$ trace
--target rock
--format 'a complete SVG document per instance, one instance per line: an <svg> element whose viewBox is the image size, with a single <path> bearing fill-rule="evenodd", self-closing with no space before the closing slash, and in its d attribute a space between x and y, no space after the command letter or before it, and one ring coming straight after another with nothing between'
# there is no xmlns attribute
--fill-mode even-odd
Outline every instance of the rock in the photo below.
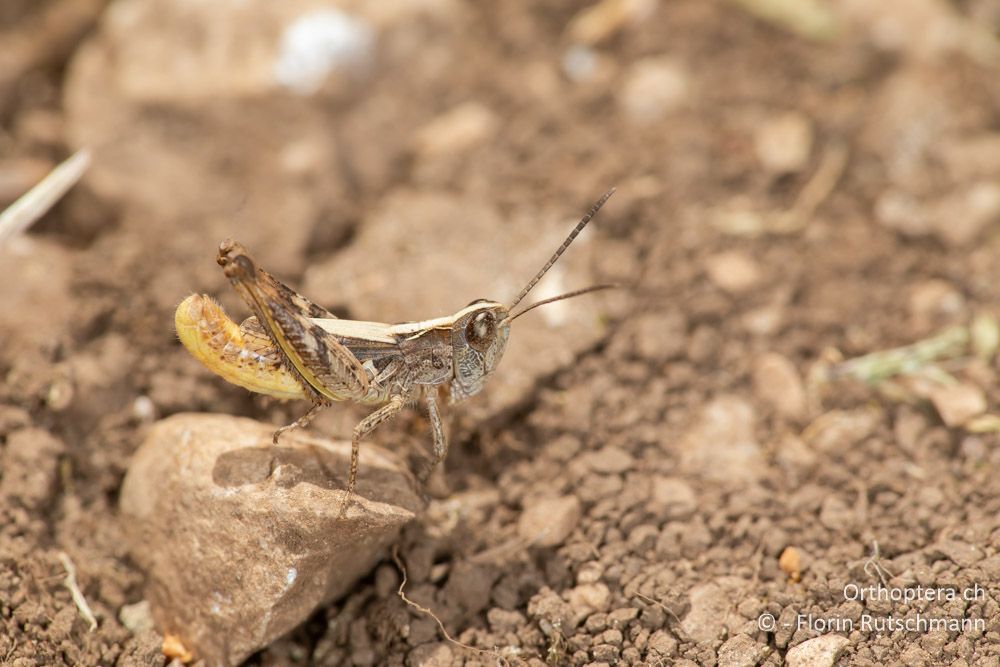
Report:
<svg viewBox="0 0 1000 667"><path fill-rule="evenodd" d="M663 508L657 511L657 515L667 519L680 519L691 515L697 508L697 499L695 493L689 484L683 480L678 478L661 476L653 478L652 491L652 504L658 508Z"/></svg>
<svg viewBox="0 0 1000 667"><path fill-rule="evenodd" d="M279 50L268 73L280 84L298 93L308 95L318 91L328 76L339 71L361 69L370 62L374 51L375 36L373 28L367 21L333 7L323 7L304 13L288 23L283 30Z"/></svg>
<svg viewBox="0 0 1000 667"><path fill-rule="evenodd" d="M136 603L123 606L119 611L118 617L121 623L134 635L149 631L154 629L154 621L152 615L150 604L146 599Z"/></svg>
<svg viewBox="0 0 1000 667"><path fill-rule="evenodd" d="M349 467L350 443L317 438L299 431L284 434L281 447L270 445L274 427L247 419L220 415L178 414L154 424L134 458L123 483L120 505L131 555L148 574L147 596L159 628L212 665L237 663L302 622L317 606L342 594L371 570L385 548L422 507L411 474L391 455L368 441L361 448L357 496L343 520L338 517Z"/></svg>
<svg viewBox="0 0 1000 667"><path fill-rule="evenodd" d="M78 314L73 305L73 263L67 249L60 244L37 238L15 237L0 247L0 264L6 273L18 279L0 282L0 302L8 313L17 313L17 317L0 317L0 338L3 342L0 359L14 359L27 349L36 349L41 344L53 344L72 330L72 322Z"/></svg>
<svg viewBox="0 0 1000 667"><path fill-rule="evenodd" d="M565 593L566 600L571 606L575 615L583 617L594 612L603 612L609 609L611 598L611 592L606 584L598 582L596 583L579 585Z"/></svg>
<svg viewBox="0 0 1000 667"><path fill-rule="evenodd" d="M660 120L686 102L689 94L688 73L670 57L650 57L635 62L626 73L618 97L619 104L628 117L638 124L647 124Z"/></svg>
<svg viewBox="0 0 1000 667"><path fill-rule="evenodd" d="M946 425L950 427L961 426L970 419L985 412L988 406L983 390L976 386L968 383L959 383L936 387L930 394L931 401Z"/></svg>
<svg viewBox="0 0 1000 667"><path fill-rule="evenodd" d="M647 645L647 649L652 657L668 658L675 655L677 650L678 642L669 632L662 630L658 630L649 637Z"/></svg>
<svg viewBox="0 0 1000 667"><path fill-rule="evenodd" d="M806 395L802 379L793 363L785 357L776 353L765 353L755 360L752 373L755 393L781 415L794 419L803 417L806 409Z"/></svg>
<svg viewBox="0 0 1000 667"><path fill-rule="evenodd" d="M576 496L564 496L555 498L545 498L534 501L527 505L522 513L517 525L518 535L532 545L543 547L553 547L561 545L575 529L581 517L581 505Z"/></svg>
<svg viewBox="0 0 1000 667"><path fill-rule="evenodd" d="M455 657L452 648L445 642L430 643L423 644L411 650L407 656L406 663L407 667L449 667L455 664Z"/></svg>
<svg viewBox="0 0 1000 667"><path fill-rule="evenodd" d="M754 133L754 142L757 158L765 169L779 175L798 172L806 167L812 150L813 134L811 120L800 112L788 112L766 120Z"/></svg>
<svg viewBox="0 0 1000 667"><path fill-rule="evenodd" d="M762 276L761 271L757 263L740 251L727 251L709 257L706 261L706 269L710 280L719 288L727 292L735 294L743 293L755 287L761 282Z"/></svg>
<svg viewBox="0 0 1000 667"><path fill-rule="evenodd" d="M638 25L652 14L658 4L657 0L599 0L597 3L590 4L573 16L567 27L567 32L571 40L576 43L592 46L605 40L631 25Z"/></svg>
<svg viewBox="0 0 1000 667"><path fill-rule="evenodd" d="M964 299L961 293L949 282L937 278L916 283L910 292L909 299L909 312L918 323L931 323L959 314L964 306Z"/></svg>
<svg viewBox="0 0 1000 667"><path fill-rule="evenodd" d="M618 446L606 446L596 451L585 454L581 457L582 464L596 472L604 474L613 474L626 472L632 468L634 461L633 456Z"/></svg>
<svg viewBox="0 0 1000 667"><path fill-rule="evenodd" d="M779 568L788 576L790 581L797 582L801 580L802 568L802 561L801 552L795 547L790 546L783 549L779 557Z"/></svg>
<svg viewBox="0 0 1000 667"><path fill-rule="evenodd" d="M742 399L734 396L722 396L714 399L704 407L696 423L686 431L680 443L683 449L681 460L686 468L711 480L741 483L757 479L765 468L763 455L754 435L756 417L752 406Z"/></svg>
<svg viewBox="0 0 1000 667"><path fill-rule="evenodd" d="M810 639L789 649L785 657L785 666L790 667L832 667L843 650L849 645L850 641L842 635L829 634Z"/></svg>
<svg viewBox="0 0 1000 667"><path fill-rule="evenodd" d="M466 102L450 110L435 118L418 131L416 138L416 150L423 157L451 156L479 145L492 138L500 121L491 109L478 102Z"/></svg>
<svg viewBox="0 0 1000 667"><path fill-rule="evenodd" d="M1000 184L992 181L984 181L972 185L967 188L930 203L931 226L935 235L946 244L953 247L963 247L976 240L982 234L986 227L1000 220Z"/></svg>
<svg viewBox="0 0 1000 667"><path fill-rule="evenodd" d="M5 504L15 502L29 509L40 509L50 502L55 492L58 472L58 458L65 450L65 445L45 430L36 428L27 428L11 432L2 451L2 466L0 470L0 498Z"/></svg>
<svg viewBox="0 0 1000 667"><path fill-rule="evenodd" d="M748 635L741 634L728 639L719 649L717 667L755 667L770 651L768 646L755 642Z"/></svg>
<svg viewBox="0 0 1000 667"><path fill-rule="evenodd" d="M721 637L726 627L726 622L734 605L734 595L742 587L742 581L732 577L725 577L711 582L694 586L689 592L690 608L682 620L681 627L696 642L714 641Z"/></svg>
<svg viewBox="0 0 1000 667"><path fill-rule="evenodd" d="M932 550L940 553L963 569L971 567L983 559L986 555L979 546L955 540L943 540L933 546Z"/></svg>

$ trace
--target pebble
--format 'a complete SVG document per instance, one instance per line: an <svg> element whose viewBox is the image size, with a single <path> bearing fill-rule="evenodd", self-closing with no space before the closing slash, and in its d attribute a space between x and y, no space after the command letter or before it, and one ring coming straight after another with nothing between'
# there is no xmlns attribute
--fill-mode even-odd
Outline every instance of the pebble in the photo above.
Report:
<svg viewBox="0 0 1000 667"><path fill-rule="evenodd" d="M962 425L972 418L985 412L988 406L983 390L976 386L968 383L958 383L950 385L945 385L935 388L930 395L930 400L946 425L950 427L957 427Z"/></svg>
<svg viewBox="0 0 1000 667"><path fill-rule="evenodd" d="M629 25L636 25L651 15L658 4L658 0L601 0L589 5L572 17L567 27L567 32L571 40L576 43L592 46L613 36Z"/></svg>
<svg viewBox="0 0 1000 667"><path fill-rule="evenodd" d="M695 586L689 591L690 609L681 622L682 629L696 642L708 642L715 641L723 635L726 629L726 621L734 604L733 595L744 584L740 580L728 577Z"/></svg>
<svg viewBox="0 0 1000 667"><path fill-rule="evenodd" d="M451 647L445 642L423 644L411 650L408 655L406 661L407 667L450 667L455 664L455 656Z"/></svg>
<svg viewBox="0 0 1000 667"><path fill-rule="evenodd" d="M769 647L755 641L745 634L740 634L728 639L719 649L717 667L755 667L770 651Z"/></svg>
<svg viewBox="0 0 1000 667"><path fill-rule="evenodd" d="M952 316L959 314L964 306L964 299L961 293L950 283L944 280L932 279L915 284L910 292L908 305L911 316L921 322L934 322L936 318Z"/></svg>
<svg viewBox="0 0 1000 667"><path fill-rule="evenodd" d="M652 488L652 502L657 506L664 508L663 512L657 512L669 519L683 518L692 514L697 507L697 499L695 493L689 484L680 478L663 476L654 478Z"/></svg>
<svg viewBox="0 0 1000 667"><path fill-rule="evenodd" d="M829 634L810 639L789 649L785 657L785 666L790 667L833 667L837 659L850 642L847 638L839 635Z"/></svg>
<svg viewBox="0 0 1000 667"><path fill-rule="evenodd" d="M609 445L583 456L584 464L593 471L605 474L613 474L622 473L631 469L634 463L632 455L619 447Z"/></svg>
<svg viewBox="0 0 1000 667"><path fill-rule="evenodd" d="M534 501L527 505L522 513L517 525L518 535L532 545L543 547L554 547L562 544L575 529L581 517L581 505L576 496L564 496L553 498L545 498Z"/></svg>
<svg viewBox="0 0 1000 667"><path fill-rule="evenodd" d="M650 636L647 645L647 650L652 655L662 657L670 657L675 655L677 650L678 642L669 632L662 630L658 630Z"/></svg>
<svg viewBox="0 0 1000 667"><path fill-rule="evenodd" d="M762 279L762 273L757 263L745 254L739 251L727 251L710 256L706 261L706 269L710 280L717 287L732 294L738 294L746 292L759 285Z"/></svg>
<svg viewBox="0 0 1000 667"><path fill-rule="evenodd" d="M618 95L619 104L630 119L639 124L648 124L662 119L670 113L680 108L688 99L690 86L687 72L670 57L651 57L635 62L624 75L624 81Z"/></svg>
<svg viewBox="0 0 1000 667"><path fill-rule="evenodd" d="M568 591L565 595L567 601L572 607L575 614L591 613L597 611L608 611L612 593L606 584L598 583L579 585Z"/></svg>
<svg viewBox="0 0 1000 667"><path fill-rule="evenodd" d="M495 113L488 107L478 102L468 101L445 112L432 120L416 133L416 146L418 153L424 157L450 156L466 151L491 139L496 131L499 121Z"/></svg>
<svg viewBox="0 0 1000 667"><path fill-rule="evenodd" d="M794 364L788 358L776 353L764 353L754 361L752 376L755 393L781 415L794 419L803 417L806 410L806 395L802 379Z"/></svg>
<svg viewBox="0 0 1000 667"><path fill-rule="evenodd" d="M686 468L711 480L728 483L746 482L760 477L765 469L763 454L754 434L756 416L753 407L743 399L735 396L719 396L704 406L695 424L687 430L681 440L682 452L682 462Z"/></svg>
<svg viewBox="0 0 1000 667"><path fill-rule="evenodd" d="M763 167L769 171L778 175L798 172L806 167L812 150L813 142L813 133L812 124L808 116L796 111L790 111L768 119L761 124L754 133L754 145L757 157Z"/></svg>

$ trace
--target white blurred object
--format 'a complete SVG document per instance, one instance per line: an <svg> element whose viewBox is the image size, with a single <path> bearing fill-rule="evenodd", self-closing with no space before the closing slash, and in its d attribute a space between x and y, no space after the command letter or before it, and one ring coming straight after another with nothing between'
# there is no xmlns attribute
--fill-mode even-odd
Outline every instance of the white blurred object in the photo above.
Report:
<svg viewBox="0 0 1000 667"><path fill-rule="evenodd" d="M302 95L308 95L316 92L328 74L341 67L361 64L370 58L375 39L374 31L367 22L333 8L311 12L300 17L291 23L283 33L274 72L278 83Z"/></svg>

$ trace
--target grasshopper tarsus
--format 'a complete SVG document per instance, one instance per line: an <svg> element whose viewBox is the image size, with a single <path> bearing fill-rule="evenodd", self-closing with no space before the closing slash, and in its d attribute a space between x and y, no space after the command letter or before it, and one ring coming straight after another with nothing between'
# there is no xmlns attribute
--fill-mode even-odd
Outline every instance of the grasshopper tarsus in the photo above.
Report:
<svg viewBox="0 0 1000 667"><path fill-rule="evenodd" d="M419 477L423 483L448 452L448 444L439 403L439 387L452 404L479 393L501 359L513 320L538 306L607 287L600 286L574 291L513 311L564 252L612 194L612 188L579 221L562 244L509 305L480 298L452 315L419 322L395 324L342 320L292 290L259 267L240 243L228 238L218 246L217 263L255 315L241 326L234 323L208 298L195 295L180 305L175 316L180 340L197 359L229 381L249 389L282 398L307 398L315 405L296 421L275 431L271 440L276 446L283 432L307 426L321 409L333 401L349 401L380 406L353 429L350 474L340 515L344 516L353 501L358 469L360 441L378 426L398 413L406 403L424 400L430 420L434 447L429 467Z"/></svg>

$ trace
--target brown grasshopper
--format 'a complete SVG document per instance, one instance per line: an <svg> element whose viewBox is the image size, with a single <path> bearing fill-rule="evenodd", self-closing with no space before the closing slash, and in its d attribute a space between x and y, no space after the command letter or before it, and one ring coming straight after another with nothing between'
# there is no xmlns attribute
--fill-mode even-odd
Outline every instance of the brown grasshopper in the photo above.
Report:
<svg viewBox="0 0 1000 667"><path fill-rule="evenodd" d="M420 481L446 456L448 445L439 404L439 389L447 389L447 400L452 404L479 393L502 357L512 321L538 306L613 286L597 285L539 301L519 311L512 312L574 240L613 193L613 189L599 199L552 256L509 305L480 298L452 315L423 321L391 324L340 319L284 285L258 266L241 245L229 239L220 244L217 262L254 315L237 326L213 299L195 293L181 303L175 313L176 331L185 348L208 368L231 383L269 396L312 400L313 407L299 419L274 431L274 445L283 431L308 425L323 408L338 400L381 406L354 427L350 471L342 515L353 496L357 474L360 441L380 424L397 414L408 403L422 401L428 412L433 438L433 457Z"/></svg>

